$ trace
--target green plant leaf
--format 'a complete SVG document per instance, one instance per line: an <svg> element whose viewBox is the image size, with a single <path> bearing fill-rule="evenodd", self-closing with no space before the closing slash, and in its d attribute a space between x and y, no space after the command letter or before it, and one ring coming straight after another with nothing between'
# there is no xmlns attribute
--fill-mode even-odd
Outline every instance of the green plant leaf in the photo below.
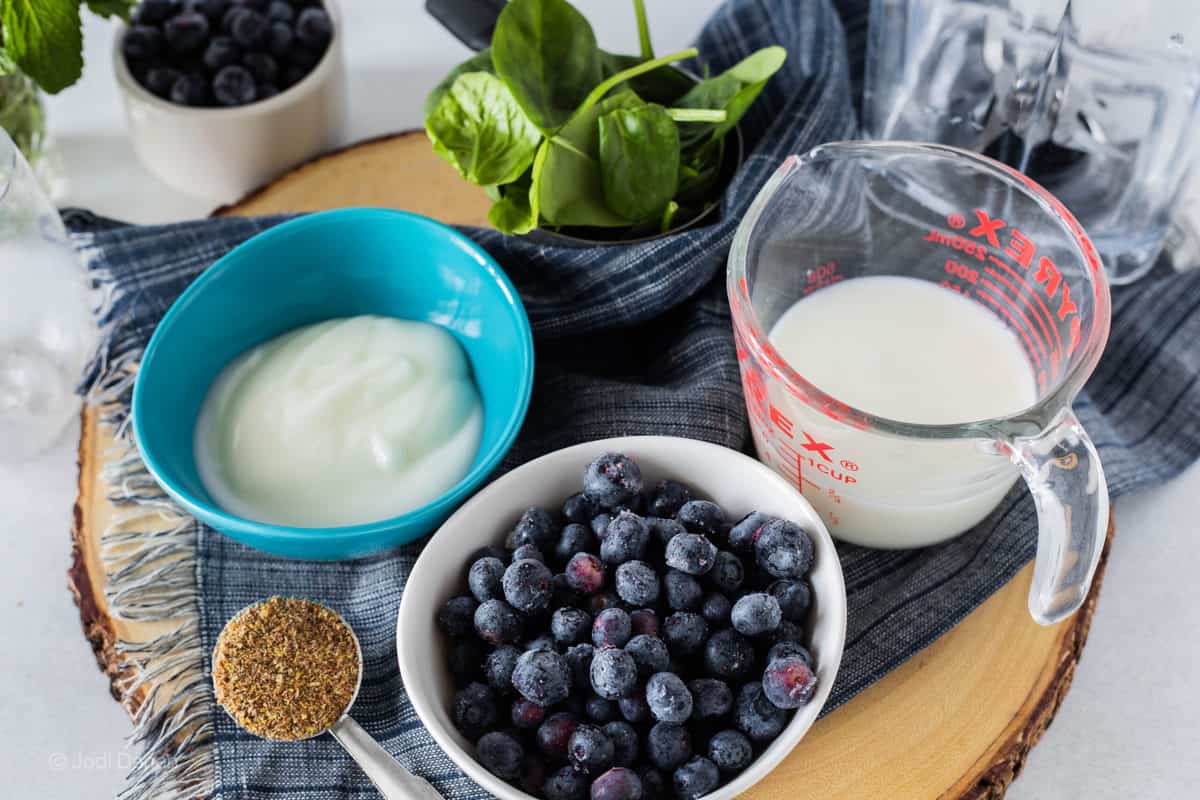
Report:
<svg viewBox="0 0 1200 800"><path fill-rule="evenodd" d="M666 106L689 90L695 83L694 79L673 66L667 65L627 80L620 88L629 88L645 100ZM617 54L601 51L603 77L607 78L642 63L643 59L635 56Z"/></svg>
<svg viewBox="0 0 1200 800"><path fill-rule="evenodd" d="M724 139L706 139L682 152L679 175L679 182L676 195L682 205L692 205L701 204L708 199L708 195L719 174L724 154Z"/></svg>
<svg viewBox="0 0 1200 800"><path fill-rule="evenodd" d="M6 49L0 46L0 75L7 75L15 73L18 70L18 66Z"/></svg>
<svg viewBox="0 0 1200 800"><path fill-rule="evenodd" d="M640 56L644 60L652 59L654 56L654 52L649 31L647 18L643 0L633 0L639 37Z"/></svg>
<svg viewBox="0 0 1200 800"><path fill-rule="evenodd" d="M768 80L781 68L786 58L786 51L780 46L771 46L755 52L719 75L700 82L672 104L677 107L690 108L717 109L726 111L725 121L717 123L681 123L681 139L685 147L706 138L717 139L725 136L737 123L758 96Z"/></svg>
<svg viewBox="0 0 1200 800"><path fill-rule="evenodd" d="M497 187L500 195L488 212L488 220L494 227L503 232L513 234L525 234L537 227L538 215L536 196L532 192L532 171L527 171L517 180L502 187Z"/></svg>
<svg viewBox="0 0 1200 800"><path fill-rule="evenodd" d="M115 17L128 21L133 8L139 0L87 0L87 6L92 13L105 18Z"/></svg>
<svg viewBox="0 0 1200 800"><path fill-rule="evenodd" d="M5 48L19 67L37 82L45 92L56 93L76 82L83 71L81 15L77 0L3 0L0 4L0 24L3 28Z"/></svg>
<svg viewBox="0 0 1200 800"><path fill-rule="evenodd" d="M490 49L484 49L475 54L454 68L426 97L423 104L423 117L429 116L460 75L470 72L486 72L496 74L492 62Z"/></svg>
<svg viewBox="0 0 1200 800"><path fill-rule="evenodd" d="M591 26L583 16L565 0L511 0L500 13L493 34L491 52L495 68L531 121L546 133L554 132L568 120L593 87L602 80L601 58Z"/></svg>
<svg viewBox="0 0 1200 800"><path fill-rule="evenodd" d="M459 76L426 120L426 129L436 151L457 169L464 178L477 185L504 184L513 181L530 167L542 135L525 115L502 80L488 72L468 72Z"/></svg>
<svg viewBox="0 0 1200 800"><path fill-rule="evenodd" d="M606 205L617 214L636 223L661 218L664 209L675 194L679 178L680 148L678 132L674 121L661 105L646 104L639 107L613 109L598 118L600 167Z"/></svg>

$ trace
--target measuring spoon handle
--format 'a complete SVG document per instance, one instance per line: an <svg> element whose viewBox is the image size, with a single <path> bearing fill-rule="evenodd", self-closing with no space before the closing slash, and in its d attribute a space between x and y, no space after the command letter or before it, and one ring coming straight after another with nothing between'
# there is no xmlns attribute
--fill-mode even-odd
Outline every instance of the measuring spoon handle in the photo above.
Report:
<svg viewBox="0 0 1200 800"><path fill-rule="evenodd" d="M440 793L428 782L404 768L371 736L361 726L348 716L344 716L329 729L330 733L356 762L386 800L442 800Z"/></svg>

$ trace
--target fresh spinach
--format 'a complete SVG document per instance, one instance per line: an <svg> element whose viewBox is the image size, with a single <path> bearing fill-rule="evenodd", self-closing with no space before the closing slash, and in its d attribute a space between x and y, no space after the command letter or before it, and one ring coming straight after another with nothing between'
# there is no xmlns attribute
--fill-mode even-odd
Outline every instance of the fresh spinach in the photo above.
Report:
<svg viewBox="0 0 1200 800"><path fill-rule="evenodd" d="M454 68L426 97L423 104L423 117L429 117L441 99L449 90L460 75L470 72L487 72L495 74L495 69L492 63L490 48L485 48L472 56Z"/></svg>
<svg viewBox="0 0 1200 800"><path fill-rule="evenodd" d="M665 208L675 195L679 179L680 149L678 130L670 114L659 104L645 104L631 108L618 108L599 116L599 154L605 201L608 207L635 223L662 217Z"/></svg>
<svg viewBox="0 0 1200 800"><path fill-rule="evenodd" d="M726 111L726 119L718 123L687 123L680 134L685 146L703 139L718 139L724 137L737 123L765 86L766 82L781 68L786 58L786 51L780 46L771 46L757 51L736 64L720 75L701 81L672 104L680 108L719 109Z"/></svg>
<svg viewBox="0 0 1200 800"><path fill-rule="evenodd" d="M532 168L515 181L504 186L495 188L496 194L495 201L488 213L488 220L494 227L503 232L513 234L525 234L536 228L539 215L535 195L531 192L532 184Z"/></svg>

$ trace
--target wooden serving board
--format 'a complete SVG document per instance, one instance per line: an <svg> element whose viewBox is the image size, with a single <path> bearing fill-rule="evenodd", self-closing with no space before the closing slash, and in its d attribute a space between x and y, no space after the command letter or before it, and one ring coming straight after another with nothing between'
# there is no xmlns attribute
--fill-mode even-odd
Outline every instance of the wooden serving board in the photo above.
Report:
<svg viewBox="0 0 1200 800"><path fill-rule="evenodd" d="M753 800L793 800L797 798L873 799L1001 798L1053 717L1070 684L1092 618L1108 554L1107 544L1087 603L1074 617L1050 629L1035 625L1025 605L1033 567L1026 568L957 627L894 672L821 721L779 768L744 796ZM464 181L432 152L422 132L409 132L368 141L306 163L233 205L216 210L218 215L251 215L368 205L408 209L452 223L486 225L487 197ZM144 641L173 627L169 620L152 624L112 618L105 597L106 577L99 539L115 516L99 471L110 455L111 434L90 409L84 411L79 452L79 492L74 514L73 557L68 580L79 607L83 628L101 668L111 678L113 694L133 715L145 701L149 687L130 688L130 676L122 671L116 640Z"/></svg>

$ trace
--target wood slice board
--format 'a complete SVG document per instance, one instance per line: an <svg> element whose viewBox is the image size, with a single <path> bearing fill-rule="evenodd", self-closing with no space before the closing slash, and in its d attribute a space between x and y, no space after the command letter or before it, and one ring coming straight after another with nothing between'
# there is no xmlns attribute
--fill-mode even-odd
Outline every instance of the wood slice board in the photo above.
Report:
<svg viewBox="0 0 1200 800"><path fill-rule="evenodd" d="M792 800L797 797L976 800L1002 797L1054 715L1068 689L1092 619L1113 534L1111 523L1100 568L1085 606L1068 621L1046 629L1033 623L1025 605L1033 568L1029 566L948 634L816 725L796 749L771 775L743 796L752 800ZM454 224L486 224L487 198L434 155L422 132L406 132L361 143L306 163L238 202L213 212L220 215L255 215L365 205L408 209ZM68 581L78 603L83 628L102 670L110 677L113 694L133 715L147 697L148 686L128 693L129 680L113 647L116 640L142 641L173 627L170 621L148 624L112 618L105 597L106 576L99 541L115 514L99 471L111 454L112 437L93 409L84 410L79 451L79 491L74 515L72 564Z"/></svg>

